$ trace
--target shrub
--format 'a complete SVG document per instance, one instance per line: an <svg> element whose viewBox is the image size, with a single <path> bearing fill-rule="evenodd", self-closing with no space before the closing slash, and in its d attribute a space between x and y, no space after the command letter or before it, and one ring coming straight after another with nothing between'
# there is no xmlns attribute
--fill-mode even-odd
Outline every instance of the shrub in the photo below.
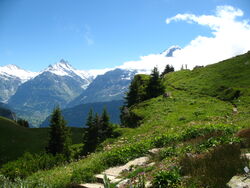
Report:
<svg viewBox="0 0 250 188"><path fill-rule="evenodd" d="M240 130L237 134L238 137L243 139L242 142L242 146L245 147L250 147L250 128L248 128Z"/></svg>
<svg viewBox="0 0 250 188"><path fill-rule="evenodd" d="M173 143L179 140L179 135L175 134L170 134L172 135L165 134L167 135L156 136L158 137L153 138L152 143L153 146L158 147L162 147Z"/></svg>
<svg viewBox="0 0 250 188"><path fill-rule="evenodd" d="M28 180L23 180L19 178L17 178L13 180L10 179L0 174L0 187L3 188L18 188L16 187L25 188L29 188L34 187L45 188L49 187L49 185L42 182L36 182Z"/></svg>
<svg viewBox="0 0 250 188"><path fill-rule="evenodd" d="M13 180L17 178L17 177L24 178L39 170L42 170L49 169L55 166L62 164L66 161L65 157L63 155L59 155L53 156L54 155L43 153L45 154L35 154L25 153L24 155L15 161L9 162L3 165L1 169L0 168L0 173Z"/></svg>
<svg viewBox="0 0 250 188"><path fill-rule="evenodd" d="M240 90L233 88L228 88L224 86L222 86L217 89L217 90L219 94L218 96L221 100L230 101L231 101L240 97L241 93Z"/></svg>
<svg viewBox="0 0 250 188"><path fill-rule="evenodd" d="M150 149L150 144L149 142L145 142L143 143L139 143L132 145L125 146L118 148L116 148L112 150L105 153L105 158L103 162L109 166L114 166L118 165L123 164L134 158L139 157L148 152L149 147Z"/></svg>
<svg viewBox="0 0 250 188"><path fill-rule="evenodd" d="M170 147L164 148L162 151L161 149L159 155L160 159L163 159L167 157L176 156L177 154L176 148L172 146Z"/></svg>
<svg viewBox="0 0 250 188"><path fill-rule="evenodd" d="M235 144L226 144L217 147L205 154L195 155L187 155L183 157L180 161L181 170L183 175L191 175L191 178L189 182L198 182L200 185L200 187L225 187L226 183L229 181L232 176L242 171L243 167L247 165L247 161L241 158L241 154L239 145Z"/></svg>
<svg viewBox="0 0 250 188"><path fill-rule="evenodd" d="M152 183L152 187L155 188L169 187L173 187L180 183L181 179L181 177L178 170L176 169L172 169L174 170L166 171L160 171L155 175Z"/></svg>
<svg viewBox="0 0 250 188"><path fill-rule="evenodd" d="M89 167L90 168L78 169L74 170L72 174L72 179L71 177L72 182L78 183L83 182L93 182L97 179L94 177L95 173L93 168Z"/></svg>

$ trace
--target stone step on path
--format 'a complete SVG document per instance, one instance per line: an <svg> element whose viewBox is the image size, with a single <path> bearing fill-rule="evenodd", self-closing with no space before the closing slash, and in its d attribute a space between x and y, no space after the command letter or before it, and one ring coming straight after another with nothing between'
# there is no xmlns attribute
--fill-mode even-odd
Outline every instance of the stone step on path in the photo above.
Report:
<svg viewBox="0 0 250 188"><path fill-rule="evenodd" d="M248 178L242 175L243 176L235 176L231 178L231 179L227 184L228 187L233 188L250 188L250 178Z"/></svg>
<svg viewBox="0 0 250 188"><path fill-rule="evenodd" d="M144 165L149 161L149 157L139 157L141 158L137 158L131 161L130 161L124 165L110 168L106 170L100 174L95 175L96 178L98 183L90 183L80 184L79 187L86 188L104 188L104 184L103 186L104 180L104 175L105 173L108 179L109 179L111 183L117 183L122 182L122 179L118 178L121 173L125 171L130 171L132 166L140 166ZM120 184L118 184L118 187L123 186Z"/></svg>
<svg viewBox="0 0 250 188"><path fill-rule="evenodd" d="M116 183L121 181L123 179L117 178L117 176L110 175L106 175L110 182L111 183ZM98 183L104 183L104 174L99 174L95 175L96 179Z"/></svg>
<svg viewBox="0 0 250 188"><path fill-rule="evenodd" d="M104 188L104 185L100 183L84 183L86 184L81 184L77 187L82 188Z"/></svg>

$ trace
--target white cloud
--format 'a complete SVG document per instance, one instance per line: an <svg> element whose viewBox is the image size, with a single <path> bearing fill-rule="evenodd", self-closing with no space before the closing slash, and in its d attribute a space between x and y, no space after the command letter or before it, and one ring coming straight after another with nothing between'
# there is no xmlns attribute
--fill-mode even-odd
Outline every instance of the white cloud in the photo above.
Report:
<svg viewBox="0 0 250 188"><path fill-rule="evenodd" d="M169 24L174 21L185 21L188 23L195 23L204 26L208 26L211 30L212 37L198 36L191 41L188 45L179 50L175 52L173 57L165 57L160 54L152 54L145 56L140 57L140 60L136 61L132 61L126 62L120 68L148 69L152 69L156 65L161 69L163 69L167 63L174 65L178 70L182 64L187 64L188 68L192 68L197 65L206 65L218 62L225 59L232 57L236 55L244 53L250 50L250 26L248 20L239 21L235 19L238 17L242 17L244 13L242 10L235 8L231 6L218 6L216 10L214 15L202 15L198 16L193 14L177 14L176 16L166 19L166 23Z"/></svg>

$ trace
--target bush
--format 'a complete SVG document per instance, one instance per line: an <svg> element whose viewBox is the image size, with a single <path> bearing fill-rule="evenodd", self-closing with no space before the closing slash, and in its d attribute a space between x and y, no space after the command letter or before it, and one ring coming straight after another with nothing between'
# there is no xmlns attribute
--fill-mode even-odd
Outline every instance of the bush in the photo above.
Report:
<svg viewBox="0 0 250 188"><path fill-rule="evenodd" d="M155 175L152 183L152 187L155 188L169 187L173 187L180 183L181 179L181 177L178 170L176 169L172 169L174 170L166 171L160 171Z"/></svg>
<svg viewBox="0 0 250 188"><path fill-rule="evenodd" d="M246 128L248 129L243 129L238 132L237 135L238 137L243 139L242 142L242 146L246 148L249 147L250 147L250 128Z"/></svg>
<svg viewBox="0 0 250 188"><path fill-rule="evenodd" d="M247 165L247 161L241 158L241 154L239 145L235 144L226 144L217 147L205 154L195 155L187 155L183 157L180 161L181 170L183 175L191 175L190 183L194 182L198 182L199 187L222 187L220 188L226 187L226 183L229 181L232 176L238 173L242 172L243 167Z"/></svg>
<svg viewBox="0 0 250 188"><path fill-rule="evenodd" d="M161 160L162 159L163 159L167 157L176 156L177 154L176 148L172 146L173 147L169 147L162 149L164 150L161 150L159 154Z"/></svg>
<svg viewBox="0 0 250 188"><path fill-rule="evenodd" d="M24 155L15 161L9 162L3 165L1 169L0 168L0 173L13 180L17 178L17 177L24 178L28 176L37 171L42 170L50 169L55 166L62 164L66 161L65 157L63 155L59 155L53 156L54 155L43 153L45 154L35 154L25 153Z"/></svg>
<svg viewBox="0 0 250 188"><path fill-rule="evenodd" d="M16 187L25 188L29 188L33 187L46 188L50 186L42 182L37 182L25 180L19 179L21 178L17 178L13 180L12 180L0 174L0 188L18 188Z"/></svg>
<svg viewBox="0 0 250 188"><path fill-rule="evenodd" d="M138 157L139 157L148 152L148 150L150 147L150 143L146 142L142 143L138 143L133 145L125 146L108 151L105 155L104 163L108 165L109 166L114 166L122 164L124 164L130 160L135 158Z"/></svg>
<svg viewBox="0 0 250 188"><path fill-rule="evenodd" d="M93 182L97 179L93 176L95 175L95 171L93 167L88 167L90 168L78 169L73 171L71 180L73 180L71 181L77 183L84 182Z"/></svg>
<svg viewBox="0 0 250 188"><path fill-rule="evenodd" d="M241 93L240 90L233 88L228 88L224 86L222 86L217 89L217 90L219 94L218 96L221 100L230 101L231 101L240 97Z"/></svg>

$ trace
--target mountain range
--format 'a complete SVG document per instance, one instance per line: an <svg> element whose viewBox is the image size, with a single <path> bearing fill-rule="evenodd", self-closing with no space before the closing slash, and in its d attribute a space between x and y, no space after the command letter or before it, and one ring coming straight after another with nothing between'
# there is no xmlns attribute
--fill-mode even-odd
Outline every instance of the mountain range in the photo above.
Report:
<svg viewBox="0 0 250 188"><path fill-rule="evenodd" d="M0 102L6 103L15 111L17 115L25 119L29 120L32 125L37 126L50 114L54 107L58 105L62 108L71 108L77 105L89 103L106 102L117 100L123 100L125 94L131 81L136 73L148 73L150 70L123 69L117 68L107 70L95 71L88 71L78 70L74 68L66 61L62 59L59 62L49 66L41 72L32 72L24 70L14 65L9 65L0 67ZM173 46L162 53L165 57L171 57L174 51L181 49L177 46Z"/></svg>

